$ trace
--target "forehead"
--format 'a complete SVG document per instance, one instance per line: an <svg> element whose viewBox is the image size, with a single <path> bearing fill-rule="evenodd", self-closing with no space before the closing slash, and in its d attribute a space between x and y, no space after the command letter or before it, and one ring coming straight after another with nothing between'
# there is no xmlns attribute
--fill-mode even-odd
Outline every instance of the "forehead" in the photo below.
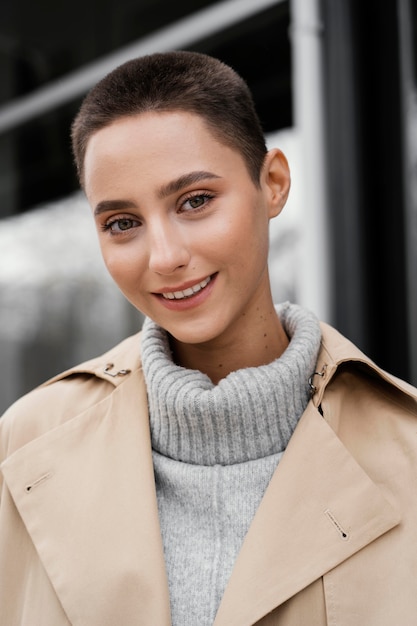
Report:
<svg viewBox="0 0 417 626"><path fill-rule="evenodd" d="M246 165L238 151L221 142L209 128L202 117L192 113L176 111L172 112L148 112L134 116L121 118L93 134L88 142L84 166L86 193L100 179L100 186L108 179L113 185L116 180L121 182L136 176L143 183L148 180L157 180L171 179L188 171L199 170L207 170L226 176L242 168L246 171Z"/></svg>
<svg viewBox="0 0 417 626"><path fill-rule="evenodd" d="M103 137L115 139L119 136L122 140L125 135L132 134L145 141L149 138L156 140L161 137L168 139L172 136L180 135L186 130L186 135L183 135L183 139L193 137L203 140L209 140L227 146L227 141L222 141L221 132L213 130L207 122L205 118L195 113L175 110L176 111L150 111L130 116L120 117L92 134L87 143L87 152L90 145Z"/></svg>
<svg viewBox="0 0 417 626"><path fill-rule="evenodd" d="M90 152L99 148L104 151L106 145L110 143L117 145L126 144L126 140L135 140L138 148L145 148L152 143L156 146L163 141L168 146L173 141L177 141L178 148L185 143L190 147L202 143L213 143L219 146L228 147L225 141L221 141L221 133L214 133L203 117L193 113L178 111L168 112L147 112L132 116L120 118L95 132L88 140L86 151L86 160Z"/></svg>

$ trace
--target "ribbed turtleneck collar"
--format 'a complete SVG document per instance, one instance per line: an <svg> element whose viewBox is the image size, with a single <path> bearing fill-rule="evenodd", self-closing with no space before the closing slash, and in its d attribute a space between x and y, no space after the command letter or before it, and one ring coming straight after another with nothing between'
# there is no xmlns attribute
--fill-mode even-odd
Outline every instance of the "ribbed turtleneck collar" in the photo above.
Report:
<svg viewBox="0 0 417 626"><path fill-rule="evenodd" d="M286 303L277 307L279 318L290 340L289 346L280 357L268 365L234 371L216 385L202 372L181 367L173 363L167 333L150 319L144 321L142 337L142 359L148 395L153 450L173 459L200 465L228 465L264 457L284 450L309 400L308 378L314 370L321 338L318 320L311 312L296 305Z"/></svg>

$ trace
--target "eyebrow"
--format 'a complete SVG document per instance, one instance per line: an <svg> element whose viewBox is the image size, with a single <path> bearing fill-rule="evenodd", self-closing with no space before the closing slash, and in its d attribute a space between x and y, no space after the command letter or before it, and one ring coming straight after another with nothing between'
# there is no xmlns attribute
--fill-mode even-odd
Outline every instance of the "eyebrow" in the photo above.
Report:
<svg viewBox="0 0 417 626"><path fill-rule="evenodd" d="M163 199L174 193L181 191L184 188L202 181L204 180L219 179L221 177L211 172L198 170L183 175L161 186L157 192L157 196L159 199ZM137 205L133 201L127 200L103 200L97 204L94 211L94 215L97 216L105 212L116 211L130 209L136 209Z"/></svg>
<svg viewBox="0 0 417 626"><path fill-rule="evenodd" d="M158 198L163 199L172 194L180 191L184 188L188 186L202 181L203 180L218 179L221 177L211 172L205 171L194 171L183 175L174 180L169 182L161 187L158 192Z"/></svg>
<svg viewBox="0 0 417 626"><path fill-rule="evenodd" d="M114 211L120 211L128 209L132 209L137 208L135 203L131 201L127 200L106 200L99 202L96 206L94 211L94 215L97 216L105 212Z"/></svg>

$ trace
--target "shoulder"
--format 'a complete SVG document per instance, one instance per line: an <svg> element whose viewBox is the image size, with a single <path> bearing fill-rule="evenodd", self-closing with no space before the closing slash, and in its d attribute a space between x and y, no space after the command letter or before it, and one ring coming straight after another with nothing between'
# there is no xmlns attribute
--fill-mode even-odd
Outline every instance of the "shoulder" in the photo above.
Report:
<svg viewBox="0 0 417 626"><path fill-rule="evenodd" d="M110 395L131 376L142 377L142 371L140 353L140 333L137 333L101 355L67 370L47 381L15 402L0 419L0 459L10 452L101 402Z"/></svg>
<svg viewBox="0 0 417 626"><path fill-rule="evenodd" d="M398 378L381 368L350 341L329 325L321 323L322 335L322 341L316 371L312 378L313 401L316 406L323 405L331 399L334 407L338 404L340 408L339 415L350 413L350 420L354 411L357 416L362 411L363 415L405 415L412 416L413 421L417 415L417 389L407 382Z"/></svg>

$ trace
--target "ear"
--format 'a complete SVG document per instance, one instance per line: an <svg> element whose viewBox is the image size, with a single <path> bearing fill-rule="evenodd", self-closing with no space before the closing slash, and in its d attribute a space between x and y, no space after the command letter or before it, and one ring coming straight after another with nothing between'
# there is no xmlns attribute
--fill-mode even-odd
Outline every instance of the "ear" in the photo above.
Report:
<svg viewBox="0 0 417 626"><path fill-rule="evenodd" d="M276 148L267 152L261 172L261 185L264 191L266 200L268 204L270 218L277 216L283 208L288 198L291 182L289 166L286 158L282 151Z"/></svg>

